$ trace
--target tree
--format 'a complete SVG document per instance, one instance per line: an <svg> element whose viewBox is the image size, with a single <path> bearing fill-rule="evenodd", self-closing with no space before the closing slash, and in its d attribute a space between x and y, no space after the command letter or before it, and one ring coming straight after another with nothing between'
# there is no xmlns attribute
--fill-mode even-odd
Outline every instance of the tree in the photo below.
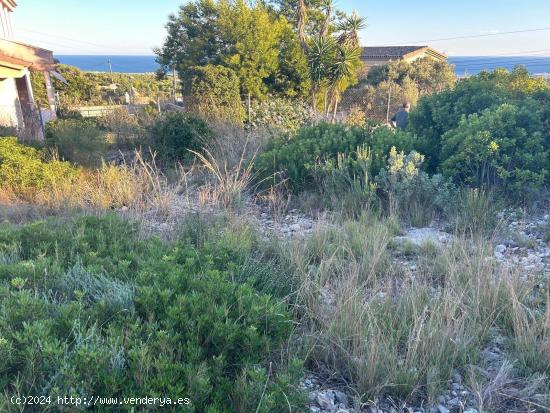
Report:
<svg viewBox="0 0 550 413"><path fill-rule="evenodd" d="M316 113L316 109L318 93L324 88L326 89L326 85L334 58L335 50L337 45L333 37L316 37L311 39L308 48L308 57L312 87L312 96L313 108ZM326 111L326 103L327 99L325 98L325 105L324 111Z"/></svg>
<svg viewBox="0 0 550 413"><path fill-rule="evenodd" d="M177 69L181 79L186 79L189 69L195 66L201 66L211 64L218 64L222 58L223 43L217 22L219 17L219 8L215 0L197 0L181 6L178 14L171 14L166 25L167 35L164 45L160 48L155 50L157 61L165 71L171 71L174 65Z"/></svg>
<svg viewBox="0 0 550 413"><path fill-rule="evenodd" d="M260 1L250 8L244 0L221 0L220 5L220 17L218 23L220 34L227 46L227 50L223 58L223 63L235 71L239 77L242 94L261 99L266 94L267 90L264 80L277 71L279 64L278 60L280 39L286 24L286 19L272 17L266 8Z"/></svg>
<svg viewBox="0 0 550 413"><path fill-rule="evenodd" d="M193 110L206 119L225 120L238 123L243 121L245 116L243 107L241 103L240 92L239 79L236 73L232 70L226 67L218 65L208 65L204 66L197 66L191 69L190 74L190 88L186 93L190 98L190 103Z"/></svg>
<svg viewBox="0 0 550 413"><path fill-rule="evenodd" d="M335 56L330 69L329 76L329 82L328 87L330 98L330 104L333 108L333 114L332 121L334 122L336 119L338 104L341 98L341 94L355 78L355 74L358 68L360 52L359 48L350 44L339 44L336 48Z"/></svg>
<svg viewBox="0 0 550 413"><path fill-rule="evenodd" d="M339 43L343 44L346 43L356 47L360 47L359 32L366 28L366 20L362 17L358 15L355 10L351 15L345 17L337 26L337 30L341 32L339 40Z"/></svg>
<svg viewBox="0 0 550 413"><path fill-rule="evenodd" d="M175 66L184 84L184 89L189 90L190 72L197 66L220 65L231 69L238 75L241 94L261 99L271 93L292 96L307 93L309 80L305 70L305 56L303 50L298 50L299 38L286 18L261 2L250 3L244 0L195 0L181 7L177 15L171 15L167 24L167 38L162 48L156 50L157 60L166 72Z"/></svg>
<svg viewBox="0 0 550 413"><path fill-rule="evenodd" d="M309 94L311 87L311 82L307 58L301 45L299 40L290 26L287 24L283 27L278 50L278 67L265 81L270 92L287 97L304 97Z"/></svg>

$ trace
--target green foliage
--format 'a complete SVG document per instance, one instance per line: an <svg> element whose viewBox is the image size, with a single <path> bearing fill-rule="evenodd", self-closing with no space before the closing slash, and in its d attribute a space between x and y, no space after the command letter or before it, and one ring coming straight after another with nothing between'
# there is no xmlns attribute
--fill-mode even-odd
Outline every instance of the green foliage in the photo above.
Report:
<svg viewBox="0 0 550 413"><path fill-rule="evenodd" d="M145 98L152 99L159 97L169 97L172 91L172 83L171 79L158 80L154 74L138 74L91 72L85 72L73 66L58 64L55 69L66 79L68 85L52 77L52 82L56 90L60 95L60 103L62 107L69 107L77 105L97 105L108 104L110 100L116 103L124 103L124 94L130 92L133 86L136 98L141 99ZM34 94L36 99L41 106L47 106L47 98L44 79L41 72L31 73ZM108 86L113 82L117 85L117 89L113 91Z"/></svg>
<svg viewBox="0 0 550 413"><path fill-rule="evenodd" d="M378 188L385 196L391 214L400 217L413 226L420 227L428 226L437 215L444 215L456 197L456 190L454 186L440 175L430 176L419 169L424 161L424 156L414 151L406 155L402 152L397 152L396 148L392 147L389 155L387 168L382 170L376 178Z"/></svg>
<svg viewBox="0 0 550 413"><path fill-rule="evenodd" d="M22 144L17 142L16 138L0 138L0 189L15 193L24 198L35 196L37 191L48 191L58 183L76 178L78 171L68 163L55 160L47 162L44 153L37 149Z"/></svg>
<svg viewBox="0 0 550 413"><path fill-rule="evenodd" d="M49 122L46 127L46 146L55 150L63 160L82 165L89 166L96 166L100 164L102 156L107 147L105 136L105 132L99 129L95 121L86 119L63 119Z"/></svg>
<svg viewBox="0 0 550 413"><path fill-rule="evenodd" d="M289 25L283 25L278 50L279 54L278 58L279 62L278 68L265 81L270 91L288 98L299 97L306 97L310 90L311 84L307 59L300 44L299 40Z"/></svg>
<svg viewBox="0 0 550 413"><path fill-rule="evenodd" d="M275 97L271 97L263 101L253 100L251 103L251 120L250 125L257 128L268 127L273 127L285 133L296 133L302 127L311 123L314 116L311 110L310 106L300 101Z"/></svg>
<svg viewBox="0 0 550 413"><path fill-rule="evenodd" d="M542 79L531 78L525 69L519 68L510 73L503 69L492 72L484 72L477 76L462 80L457 83L455 88L446 90L436 94L422 98L410 117L410 130L421 138L417 150L427 156L428 170L434 172L440 163L440 156L442 148L442 138L445 133L458 127L462 117L474 114L480 114L487 109L495 108L505 103L515 104L521 107L525 104L525 100L531 98L539 103L536 112L543 116L548 116L549 112L547 104L550 100L550 89L547 83ZM548 133L548 124L541 132Z"/></svg>
<svg viewBox="0 0 550 413"><path fill-rule="evenodd" d="M205 66L195 66L190 69L190 79L189 89L186 94L190 97L192 109L198 113L201 117L208 119L219 120L240 123L245 119L244 109L241 103L239 78L233 70L220 65L207 65Z"/></svg>
<svg viewBox="0 0 550 413"><path fill-rule="evenodd" d="M210 240L203 248L192 246L185 239L170 245L155 239L140 240L136 227L113 216L74 218L64 222L40 222L20 227L0 224L0 256L10 256L10 260L0 260L0 322L2 362L0 378L3 393L0 405L7 406L6 402L12 395L71 396L133 397L138 394L176 398L187 397L191 402L185 411L202 412L279 412L291 405L293 410L300 408L300 395L293 389L300 370L300 363L274 366L267 357L289 338L292 323L286 309L269 296L257 292L250 284L233 282L233 274L240 271L243 249L231 242Z"/></svg>
<svg viewBox="0 0 550 413"><path fill-rule="evenodd" d="M539 188L545 183L550 170L548 134L544 132L546 128L545 119L536 102L526 99L521 107L507 104L485 110L480 114L475 114L462 118L457 128L448 131L441 138L442 148L440 158L440 168L445 175L475 187L498 187L518 193L531 188Z"/></svg>
<svg viewBox="0 0 550 413"><path fill-rule="evenodd" d="M156 151L161 158L166 161L179 161L188 158L190 155L189 150L199 151L212 137L212 132L204 120L179 112L168 112L156 120L152 127L151 148Z"/></svg>
<svg viewBox="0 0 550 413"><path fill-rule="evenodd" d="M249 4L242 0L232 2L219 0L197 0L181 6L178 14L170 16L167 25L168 35L162 48L157 50L158 61L166 71L175 65L184 83L184 90L190 90L192 86L190 75L199 66L220 65L230 69L237 74L241 94L263 99L268 93L292 96L307 94L309 87L305 57L296 36L285 18L275 13L262 2Z"/></svg>
<svg viewBox="0 0 550 413"><path fill-rule="evenodd" d="M368 118L383 121L387 120L388 100L390 96L389 107L390 118L404 103L409 102L414 107L421 97L446 90L454 86L456 79L452 65L446 63L427 58L416 60L410 63L403 61L393 61L386 65L376 66L369 69L366 79L362 80L357 87L350 88L344 95L342 101L343 108L347 110L356 107L364 111Z"/></svg>
<svg viewBox="0 0 550 413"><path fill-rule="evenodd" d="M369 85L376 86L383 82L391 81L402 86L408 78L417 86L419 95L423 96L442 91L453 86L457 80L452 65L446 62L438 61L428 58L422 58L409 63L401 60L393 61L386 65L376 66L372 67L369 71L366 80Z"/></svg>
<svg viewBox="0 0 550 413"><path fill-rule="evenodd" d="M279 139L273 142L269 149L257 157L256 168L265 178L281 172L289 179L289 185L295 190L320 188L322 181L319 176L320 169L325 173L327 169L337 165L339 156L345 156L346 168L350 170L351 175L362 176L364 167L357 164L358 153L365 150L369 151L369 166L368 177L374 177L385 166L387 155L392 146L407 149L410 144L408 135L401 132L396 132L384 127L349 127L339 124L333 125L325 123L310 127L303 128L292 138L288 140Z"/></svg>

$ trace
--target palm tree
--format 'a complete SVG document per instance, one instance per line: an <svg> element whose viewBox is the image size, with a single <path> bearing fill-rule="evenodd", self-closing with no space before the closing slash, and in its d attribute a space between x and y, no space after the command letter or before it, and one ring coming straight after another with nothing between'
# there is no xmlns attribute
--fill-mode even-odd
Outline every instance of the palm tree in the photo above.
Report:
<svg viewBox="0 0 550 413"><path fill-rule="evenodd" d="M350 16L348 16L342 21L337 25L337 30L341 32L339 39L340 44L347 43L357 48L360 44L359 37L359 32L367 27L366 20L365 18L358 15L355 10Z"/></svg>
<svg viewBox="0 0 550 413"><path fill-rule="evenodd" d="M312 82L312 99L314 112L316 112L316 104L317 94L327 82L331 72L333 64L334 55L337 45L333 37L316 37L310 40L308 50L308 59L310 70L310 74ZM327 106L327 100L325 96L325 109Z"/></svg>
<svg viewBox="0 0 550 413"><path fill-rule="evenodd" d="M333 108L333 114L332 121L336 121L337 108L346 82L353 77L356 70L360 55L360 48L347 43L343 44L338 44L335 51L333 64L331 65L328 85L328 89L330 97L330 104ZM328 117L328 111L324 114Z"/></svg>

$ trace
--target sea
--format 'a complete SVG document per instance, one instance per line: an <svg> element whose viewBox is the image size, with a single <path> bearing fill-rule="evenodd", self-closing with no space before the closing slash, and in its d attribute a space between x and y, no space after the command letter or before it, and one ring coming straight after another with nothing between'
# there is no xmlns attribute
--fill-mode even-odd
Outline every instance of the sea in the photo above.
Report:
<svg viewBox="0 0 550 413"><path fill-rule="evenodd" d="M550 56L451 56L448 61L455 66L455 71L457 75L461 77L470 75L474 75L484 70L493 70L497 68L505 68L511 70L518 65L526 67L531 74L546 74L550 77ZM113 72L130 73L149 73L154 72L160 67L155 61L155 56L137 56L119 55L111 56L89 55L57 55L55 56L61 63L75 66L85 71L89 71L106 72L110 70L109 65L110 60Z"/></svg>

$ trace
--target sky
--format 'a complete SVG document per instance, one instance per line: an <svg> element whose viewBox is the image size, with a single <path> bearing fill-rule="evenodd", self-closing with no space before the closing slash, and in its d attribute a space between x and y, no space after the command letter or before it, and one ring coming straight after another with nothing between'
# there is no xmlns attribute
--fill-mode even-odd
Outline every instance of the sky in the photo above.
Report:
<svg viewBox="0 0 550 413"><path fill-rule="evenodd" d="M522 55L550 55L550 0L464 0L458 1L436 0L336 0L337 7L349 12L355 10L367 19L368 28L361 33L363 46L408 45L427 44L451 56ZM153 47L162 45L165 34L164 26L170 13L176 12L183 0L18 0L18 6L12 16L16 39L53 50L58 55L70 54L93 55L151 55ZM548 29L514 34L503 34L503 32L518 31L549 28ZM483 35L483 37L460 39L448 39L455 37Z"/></svg>

